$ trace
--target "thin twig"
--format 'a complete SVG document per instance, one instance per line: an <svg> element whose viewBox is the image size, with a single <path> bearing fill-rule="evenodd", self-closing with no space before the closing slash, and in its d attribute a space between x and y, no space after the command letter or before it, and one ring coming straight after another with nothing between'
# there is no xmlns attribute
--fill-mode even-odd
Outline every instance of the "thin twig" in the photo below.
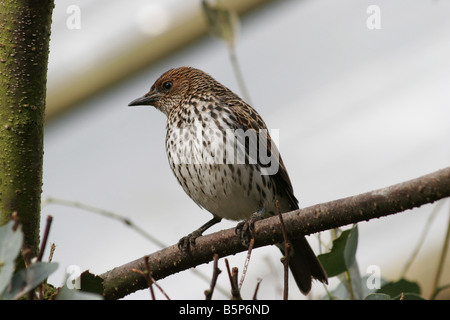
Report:
<svg viewBox="0 0 450 320"><path fill-rule="evenodd" d="M148 260L148 256L145 256L144 259L145 264L146 268L146 273L145 277L146 277L148 284L149 282L149 287L151 294L153 300L155 300L155 297L152 284L153 286L154 281L151 277L150 269Z"/></svg>
<svg viewBox="0 0 450 320"><path fill-rule="evenodd" d="M134 223L129 219L114 212L95 207L93 206L76 201L66 200L57 198L49 197L43 200L42 205L43 206L50 204L57 204L70 207L74 207L80 209L94 213L110 218L115 219L123 223L160 248L166 247L167 245L156 238Z"/></svg>
<svg viewBox="0 0 450 320"><path fill-rule="evenodd" d="M49 262L51 262L53 258L54 250L55 252L56 247L55 243L52 243L50 249L49 258Z"/></svg>
<svg viewBox="0 0 450 320"><path fill-rule="evenodd" d="M46 225L44 232L43 237L37 259L38 262L42 261L42 259L46 246L50 229L52 222L53 218L49 215L47 218Z"/></svg>
<svg viewBox="0 0 450 320"><path fill-rule="evenodd" d="M50 214L47 218L46 225L44 232L43 237L37 259L38 262L42 261L42 258L45 251L46 245L48 241L48 237L53 218ZM36 292L39 298L41 299L44 297L45 291L47 284L47 279L46 279L40 284L39 288ZM51 246L50 251L49 262L51 262L55 248L54 242ZM31 290L28 297L32 297L32 292L35 290Z"/></svg>
<svg viewBox="0 0 450 320"><path fill-rule="evenodd" d="M232 65L235 76L243 98L247 103L251 105L250 97L242 73L242 71L238 62L237 55L235 49L235 43L238 21L238 16L233 12L218 3L212 4L205 0L203 0L202 3L203 12L206 18L207 24L210 31L213 35L225 41L227 45L229 53L229 58Z"/></svg>
<svg viewBox="0 0 450 320"><path fill-rule="evenodd" d="M137 269L132 269L132 271L141 274L146 280L151 294L152 300L155 300L155 296L153 288L154 284L161 292L166 298L167 300L171 300L169 297L162 288L157 284L156 280L152 277L150 269L148 260L148 256L144 256L144 262L146 266L146 270L145 272L141 270Z"/></svg>
<svg viewBox="0 0 450 320"><path fill-rule="evenodd" d="M41 262L46 246L48 239L48 237L53 218L49 215L47 218L46 225L38 254L36 258L36 262ZM34 300L35 298L40 299L44 296L45 287L47 282L47 278L43 282L38 285L37 289L33 289L28 292L28 300Z"/></svg>
<svg viewBox="0 0 450 320"><path fill-rule="evenodd" d="M225 262L230 282L231 286L231 292L233 301L234 300L242 300L242 297L241 297L237 279L238 275L238 269L237 267L233 267L231 272L230 269L230 265L229 267L228 259L225 259Z"/></svg>
<svg viewBox="0 0 450 320"><path fill-rule="evenodd" d="M144 277L147 283L147 285L149 289L152 300L156 300L153 288L153 282L151 278L150 279L150 274L148 260L148 256L145 256L144 259L144 263L146 267L146 271L145 272L141 270L137 269L132 269L132 271L140 274Z"/></svg>
<svg viewBox="0 0 450 320"><path fill-rule="evenodd" d="M14 211L11 216L11 220L15 221L14 222L12 229L14 231L16 231L19 225L19 219L17 211Z"/></svg>
<svg viewBox="0 0 450 320"><path fill-rule="evenodd" d="M150 293L152 300L154 300L156 299L154 294L153 287L152 288L153 283L150 278L148 274L148 273L138 269L133 268L130 270L141 275L146 279L148 288L149 288Z"/></svg>
<svg viewBox="0 0 450 320"><path fill-rule="evenodd" d="M350 272L351 271L347 269L344 274L345 280L345 284L346 284L349 295L349 300L356 300L355 291L354 293L352 282L352 277Z"/></svg>
<svg viewBox="0 0 450 320"><path fill-rule="evenodd" d="M253 105L252 104L249 92L245 83L235 50L235 47L232 45L228 45L229 55L230 61L233 67L233 70L244 101L251 105Z"/></svg>
<svg viewBox="0 0 450 320"><path fill-rule="evenodd" d="M252 299L255 300L257 300L257 295L260 285L260 284L262 281L262 279L260 278L257 279L257 284L255 289L254 294Z"/></svg>
<svg viewBox="0 0 450 320"><path fill-rule="evenodd" d="M432 223L433 222L435 217L439 211L445 201L441 201L437 202L428 218L420 237L419 238L416 246L409 259L405 265L400 275L400 279L404 278L410 266L411 266L422 246L428 233Z"/></svg>
<svg viewBox="0 0 450 320"><path fill-rule="evenodd" d="M251 237L248 249L247 256L245 261L241 278L239 284L239 288L241 289L245 278L250 260L251 254L254 244L255 241L253 237L252 239Z"/></svg>
<svg viewBox="0 0 450 320"><path fill-rule="evenodd" d="M276 203L276 207L280 221L284 242L285 249L284 256L280 259L283 264L284 268L284 282L283 299L286 300L288 299L288 290L289 268L289 260L291 247L289 241L288 241L284 223L282 215L279 206L278 201L277 199Z"/></svg>
<svg viewBox="0 0 450 320"><path fill-rule="evenodd" d="M219 275L222 271L218 268L218 261L219 257L218 254L214 254L213 260L214 259L213 269L213 273L209 290L205 290L205 298L206 300L210 300L212 299L212 295L214 291L216 285L217 279Z"/></svg>
<svg viewBox="0 0 450 320"><path fill-rule="evenodd" d="M446 285L441 286L437 288L436 287L435 293L430 297L433 299L435 299L438 294L442 291L450 288L450 284L446 284Z"/></svg>
<svg viewBox="0 0 450 320"><path fill-rule="evenodd" d="M437 269L435 275L431 292L430 300L434 299L439 291L439 283L442 273L445 262L446 256L448 249L450 241L450 212L449 210L449 214L446 234L440 256Z"/></svg>
<svg viewBox="0 0 450 320"><path fill-rule="evenodd" d="M241 297L239 288L238 283L238 269L237 267L233 267L232 270L232 276L233 288L235 288L235 289L232 293L233 298L237 300L242 300L242 297Z"/></svg>
<svg viewBox="0 0 450 320"><path fill-rule="evenodd" d="M165 297L167 300L171 300L170 298L165 292L162 288L150 274L150 278L153 283L160 291Z"/></svg>
<svg viewBox="0 0 450 320"><path fill-rule="evenodd" d="M51 262L52 262L55 249L56 249L56 247L55 243L52 243L50 247L50 251L48 261ZM47 279L45 279L43 283L44 285L42 286L41 293L41 297L44 297L45 291L45 287L47 284Z"/></svg>

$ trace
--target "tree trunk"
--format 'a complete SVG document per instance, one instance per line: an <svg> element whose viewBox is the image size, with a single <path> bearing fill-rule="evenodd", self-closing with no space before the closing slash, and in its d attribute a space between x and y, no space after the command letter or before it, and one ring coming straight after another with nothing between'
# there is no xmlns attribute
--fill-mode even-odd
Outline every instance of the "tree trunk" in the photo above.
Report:
<svg viewBox="0 0 450 320"><path fill-rule="evenodd" d="M40 207L42 184L43 138L44 119L46 94L47 69L51 23L51 18L54 5L53 0L1 0L0 5L0 157L0 221L2 225L11 219L12 214L16 211L25 235L25 244L36 256L39 246Z"/></svg>

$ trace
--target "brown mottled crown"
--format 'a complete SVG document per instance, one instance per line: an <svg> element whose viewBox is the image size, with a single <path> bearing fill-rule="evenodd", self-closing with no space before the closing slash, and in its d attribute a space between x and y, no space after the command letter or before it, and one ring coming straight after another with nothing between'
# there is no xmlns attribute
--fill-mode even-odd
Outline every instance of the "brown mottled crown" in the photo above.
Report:
<svg viewBox="0 0 450 320"><path fill-rule="evenodd" d="M134 100L129 104L130 106L141 105L151 105L168 115L173 108L181 105L187 101L192 97L202 98L207 100L209 96L220 96L227 95L234 98L238 97L228 89L222 85L209 75L201 70L190 67L181 67L169 70L159 77L151 87L149 92L142 97Z"/></svg>
<svg viewBox="0 0 450 320"><path fill-rule="evenodd" d="M228 89L218 82L212 77L208 74L201 70L191 67L180 67L171 69L166 72L157 79L153 86L160 87L165 83L169 81L173 83L173 86L176 92L177 87L181 86L181 84L187 85L187 88L183 87L185 89L184 94L189 95L198 95L202 96L206 93L215 94L219 91L225 91L230 92Z"/></svg>

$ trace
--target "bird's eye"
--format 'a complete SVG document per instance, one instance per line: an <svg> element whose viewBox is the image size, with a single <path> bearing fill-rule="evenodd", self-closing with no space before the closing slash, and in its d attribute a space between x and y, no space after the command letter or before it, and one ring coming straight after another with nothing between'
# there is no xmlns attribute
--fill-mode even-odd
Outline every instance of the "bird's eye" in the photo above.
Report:
<svg viewBox="0 0 450 320"><path fill-rule="evenodd" d="M162 86L164 89L169 90L172 88L173 84L171 81L168 81L164 82Z"/></svg>

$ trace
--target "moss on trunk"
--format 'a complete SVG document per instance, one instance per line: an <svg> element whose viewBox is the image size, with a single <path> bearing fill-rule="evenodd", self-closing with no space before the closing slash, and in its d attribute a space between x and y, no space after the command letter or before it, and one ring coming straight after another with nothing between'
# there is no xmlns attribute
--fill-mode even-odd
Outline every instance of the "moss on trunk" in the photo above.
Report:
<svg viewBox="0 0 450 320"><path fill-rule="evenodd" d="M51 20L54 5L52 0L3 0L0 5L0 213L2 225L11 219L11 215L16 211L22 225L25 236L25 244L35 255L38 251L39 242L40 205L42 182L43 139L47 73Z"/></svg>

